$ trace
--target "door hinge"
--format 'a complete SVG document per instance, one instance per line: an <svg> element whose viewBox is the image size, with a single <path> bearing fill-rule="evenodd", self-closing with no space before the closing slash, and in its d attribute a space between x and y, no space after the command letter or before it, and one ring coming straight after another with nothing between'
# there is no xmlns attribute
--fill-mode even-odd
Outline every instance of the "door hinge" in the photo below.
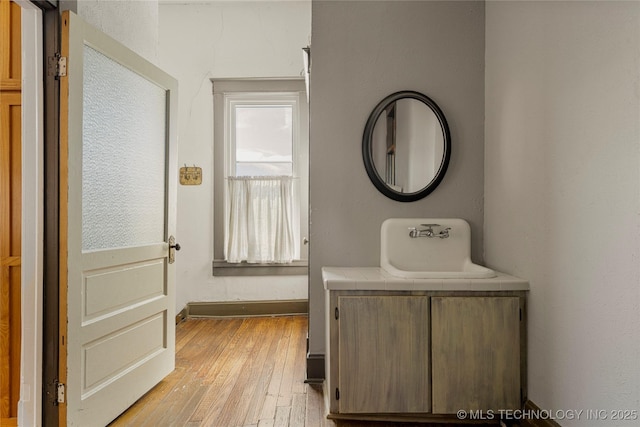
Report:
<svg viewBox="0 0 640 427"><path fill-rule="evenodd" d="M335 318L336 320L339 319L339 310L337 306L335 309Z"/></svg>
<svg viewBox="0 0 640 427"><path fill-rule="evenodd" d="M67 58L65 57L59 57L58 60L57 77L66 77L67 75Z"/></svg>
<svg viewBox="0 0 640 427"><path fill-rule="evenodd" d="M65 403L65 393L66 387L65 389L65 384L56 382L57 398L57 402L58 404Z"/></svg>
<svg viewBox="0 0 640 427"><path fill-rule="evenodd" d="M53 56L48 57L48 76L54 76L57 80L59 77L63 77L67 76L67 57L62 57L58 52Z"/></svg>

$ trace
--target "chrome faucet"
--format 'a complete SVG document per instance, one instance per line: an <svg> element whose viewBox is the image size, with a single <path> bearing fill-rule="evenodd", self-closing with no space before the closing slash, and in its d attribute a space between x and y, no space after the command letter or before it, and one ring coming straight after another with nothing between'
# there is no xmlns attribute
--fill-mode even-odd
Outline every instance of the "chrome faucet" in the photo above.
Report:
<svg viewBox="0 0 640 427"><path fill-rule="evenodd" d="M449 237L449 233L450 227L448 227L438 233L434 232L433 227L441 227L440 224L421 224L422 227L427 227L424 229L419 229L416 227L409 227L409 234L410 238L427 237L429 238L438 237L442 239Z"/></svg>

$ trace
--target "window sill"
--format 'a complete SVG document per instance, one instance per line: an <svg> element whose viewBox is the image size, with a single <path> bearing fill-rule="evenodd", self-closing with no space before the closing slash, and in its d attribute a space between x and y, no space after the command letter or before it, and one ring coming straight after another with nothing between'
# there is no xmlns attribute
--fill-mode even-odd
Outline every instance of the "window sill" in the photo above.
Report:
<svg viewBox="0 0 640 427"><path fill-rule="evenodd" d="M308 275L308 260L296 260L289 264L260 264L238 263L228 263L223 260L214 260L212 263L212 272L213 276L272 276L295 275Z"/></svg>

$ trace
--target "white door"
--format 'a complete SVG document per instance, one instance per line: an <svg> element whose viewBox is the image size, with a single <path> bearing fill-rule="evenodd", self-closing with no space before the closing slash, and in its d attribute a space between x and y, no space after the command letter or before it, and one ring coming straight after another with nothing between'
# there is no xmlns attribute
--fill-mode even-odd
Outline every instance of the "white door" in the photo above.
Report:
<svg viewBox="0 0 640 427"><path fill-rule="evenodd" d="M74 14L65 12L62 17L62 56L66 58L67 76L61 78L60 213L61 293L61 321L61 382L66 383L66 407L61 408L61 425L89 427L106 425L174 369L175 333L175 271L172 262L174 251L168 242L175 231L175 203L177 182L175 117L177 102L177 82L164 72L115 41L87 24Z"/></svg>

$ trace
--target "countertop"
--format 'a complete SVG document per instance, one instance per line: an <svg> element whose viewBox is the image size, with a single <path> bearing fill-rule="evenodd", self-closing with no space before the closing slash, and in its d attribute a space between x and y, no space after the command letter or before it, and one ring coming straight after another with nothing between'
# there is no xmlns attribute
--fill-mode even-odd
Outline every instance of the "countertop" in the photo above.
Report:
<svg viewBox="0 0 640 427"><path fill-rule="evenodd" d="M475 279L456 278L450 279L408 279L392 276L380 267L322 267L322 273L324 288L328 290L370 290L401 291L529 291L529 281L502 273L496 271L496 277L491 278Z"/></svg>

